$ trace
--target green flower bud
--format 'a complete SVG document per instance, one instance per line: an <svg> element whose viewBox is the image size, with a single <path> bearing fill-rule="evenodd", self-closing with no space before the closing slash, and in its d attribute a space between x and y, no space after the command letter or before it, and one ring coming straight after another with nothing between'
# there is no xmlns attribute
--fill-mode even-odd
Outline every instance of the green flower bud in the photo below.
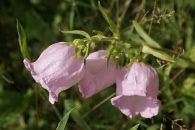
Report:
<svg viewBox="0 0 195 130"><path fill-rule="evenodd" d="M81 50L85 48L87 46L83 45L78 45L77 48Z"/></svg>

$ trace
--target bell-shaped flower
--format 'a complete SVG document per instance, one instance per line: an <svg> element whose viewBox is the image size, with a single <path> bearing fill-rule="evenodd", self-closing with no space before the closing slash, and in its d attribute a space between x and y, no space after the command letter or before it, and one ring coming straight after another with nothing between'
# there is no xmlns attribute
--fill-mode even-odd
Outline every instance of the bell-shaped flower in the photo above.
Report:
<svg viewBox="0 0 195 130"><path fill-rule="evenodd" d="M90 97L95 94L108 87L115 83L116 79L116 64L113 59L114 58L110 58L109 65L107 68L107 61L106 57L107 51L105 50L100 50L89 54L89 55L86 59L85 73L78 85L79 89L82 94L83 97L86 98Z"/></svg>
<svg viewBox="0 0 195 130"><path fill-rule="evenodd" d="M131 118L135 117L136 115L141 114L141 116L146 118L150 118L158 114L158 110L159 110L161 104L159 100L157 98L157 94L159 83L159 81L157 73L153 67L142 65L136 62L134 62L132 66L128 68L124 67L119 70L117 74L116 81L117 90L116 91L116 97L112 98L111 101L112 105L116 106L122 113Z"/></svg>
<svg viewBox="0 0 195 130"><path fill-rule="evenodd" d="M28 59L24 59L24 64L26 68L30 71L33 78L34 78L36 82L41 84L43 88L45 88L49 93L49 101L53 104L55 103L54 102L58 100L58 95L60 92L69 88L80 81L84 74L84 60L82 57L78 59L75 59L76 52L75 51L75 47L66 45L64 42L61 42L50 45L47 49L45 49L36 61L31 63Z"/></svg>

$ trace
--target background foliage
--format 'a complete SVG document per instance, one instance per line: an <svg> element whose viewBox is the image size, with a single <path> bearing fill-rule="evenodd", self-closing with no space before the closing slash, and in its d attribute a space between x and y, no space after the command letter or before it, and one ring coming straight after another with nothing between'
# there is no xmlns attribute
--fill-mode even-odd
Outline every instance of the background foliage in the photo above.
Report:
<svg viewBox="0 0 195 130"><path fill-rule="evenodd" d="M75 107L71 114L66 127L67 130L126 130L139 123L140 125L138 129L142 130L169 129L182 129L183 125L188 129L195 129L195 41L195 0L139 0L135 1L127 0L100 0L101 4L120 29L120 33L127 39L135 31L132 25L132 20L137 20L151 37L164 47L173 50L178 53L184 51L184 54L174 63L167 64L152 57L146 60L147 62L157 68L160 79L160 87L158 96L163 104L158 115L151 119L145 119L138 116L134 119L130 119L122 114L114 107L110 103L109 99L115 91L115 85L88 99L83 99L76 86L60 94L59 102L52 106L48 101L47 92L40 87L32 78L28 71L24 68L23 61L18 42L18 36L16 26L16 18L20 21L23 26L27 36L28 45L31 53L32 61L34 61L47 46L59 41L70 41L80 36L64 35L58 30L70 30L77 29L85 31L91 34L93 29L102 31L108 36L112 35L98 8L98 0L5 0L1 0L0 3L0 93L0 130L32 130L37 129L46 130L55 129L65 113ZM105 47L100 44L99 48Z"/></svg>

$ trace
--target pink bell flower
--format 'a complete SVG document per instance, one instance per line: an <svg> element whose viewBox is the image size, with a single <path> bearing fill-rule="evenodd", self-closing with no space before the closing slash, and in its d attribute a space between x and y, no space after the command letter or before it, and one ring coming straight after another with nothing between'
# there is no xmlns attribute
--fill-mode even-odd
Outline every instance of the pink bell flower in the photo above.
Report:
<svg viewBox="0 0 195 130"><path fill-rule="evenodd" d="M116 83L117 87L116 92L116 97L112 98L111 101L112 105L113 105L119 109L122 113L131 118L135 117L136 115L141 114L141 116L146 118L150 118L158 114L158 110L159 110L161 104L159 100L157 98L157 94L159 83L157 72L152 67L139 64L139 63L135 62L132 66L128 68L124 67L120 70L118 71L116 79Z"/></svg>
<svg viewBox="0 0 195 130"><path fill-rule="evenodd" d="M105 50L99 50L99 51L91 53L86 59L85 73L78 85L79 89L82 94L83 97L86 98L90 97L95 94L108 87L115 83L116 79L116 65L113 59L111 58L109 62L109 66L107 68L106 61L106 57L107 51Z"/></svg>
<svg viewBox="0 0 195 130"><path fill-rule="evenodd" d="M75 47L66 45L64 42L60 42L51 45L46 49L45 49L36 61L31 63L28 59L24 59L24 64L26 68L30 71L32 76L36 82L41 84L43 88L45 88L49 93L49 101L53 104L55 103L54 102L58 101L58 95L60 92L69 88L80 81L84 74L84 60L82 57L78 59L75 59L76 52L75 51Z"/></svg>

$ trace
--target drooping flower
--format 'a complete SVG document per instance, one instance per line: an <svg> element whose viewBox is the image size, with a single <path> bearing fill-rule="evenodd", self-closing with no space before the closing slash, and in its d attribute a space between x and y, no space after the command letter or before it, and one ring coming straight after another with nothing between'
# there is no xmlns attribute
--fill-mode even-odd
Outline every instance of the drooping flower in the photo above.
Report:
<svg viewBox="0 0 195 130"><path fill-rule="evenodd" d="M113 59L111 58L109 62L109 66L107 68L106 61L106 57L107 51L105 50L99 50L99 51L91 53L87 58L86 60L85 73L78 86L80 91L81 92L83 97L86 98L90 97L95 94L108 87L115 83L116 79L116 65Z"/></svg>
<svg viewBox="0 0 195 130"><path fill-rule="evenodd" d="M117 74L116 81L117 88L116 93L116 97L112 98L111 101L112 105L116 106L122 113L131 118L135 117L137 114L141 114L141 116L146 118L150 118L158 114L158 111L161 104L159 100L157 98L157 94L159 83L157 72L152 67L148 66L142 65L136 62L134 62L132 66L128 68L124 67L119 70Z"/></svg>
<svg viewBox="0 0 195 130"><path fill-rule="evenodd" d="M58 100L58 95L60 92L69 88L75 84L79 82L79 80L83 77L84 73L84 60L81 56L79 59L75 59L76 52L75 51L75 47L66 45L64 42L60 42L51 45L46 49L45 49L36 61L31 63L28 59L24 59L24 64L26 68L30 71L32 76L35 80L36 82L41 84L43 88L45 88L49 93L49 101L53 104L55 103L54 102Z"/></svg>

